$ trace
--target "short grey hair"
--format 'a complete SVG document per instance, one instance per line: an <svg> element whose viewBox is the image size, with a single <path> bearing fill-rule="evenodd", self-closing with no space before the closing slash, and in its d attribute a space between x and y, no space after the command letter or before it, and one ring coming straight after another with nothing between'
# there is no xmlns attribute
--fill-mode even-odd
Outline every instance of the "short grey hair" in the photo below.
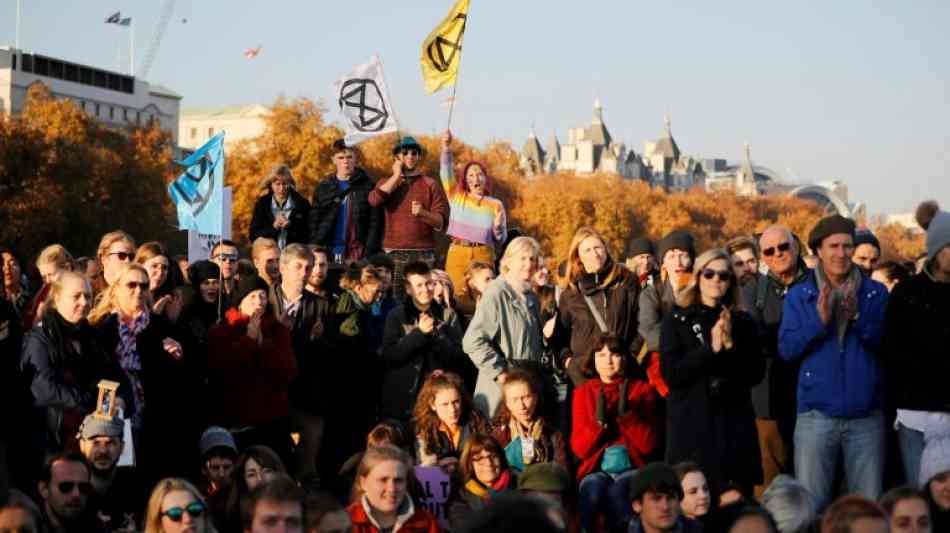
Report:
<svg viewBox="0 0 950 533"><path fill-rule="evenodd" d="M279 261L281 266L290 263L292 260L297 259L305 261L312 265L314 261L314 257L313 254L307 246L297 243L288 244L281 252Z"/></svg>
<svg viewBox="0 0 950 533"><path fill-rule="evenodd" d="M758 247L760 251L763 249L762 240L767 233L776 232L780 232L785 235L789 243L791 243L793 251L794 249L799 256L802 251L799 243L799 239L795 236L791 230L785 226L778 224L774 225L770 226L763 231L758 240Z"/></svg>
<svg viewBox="0 0 950 533"><path fill-rule="evenodd" d="M782 474L776 477L762 495L762 504L774 519L781 533L794 533L811 523L818 515L818 508L815 498L801 483L791 476Z"/></svg>

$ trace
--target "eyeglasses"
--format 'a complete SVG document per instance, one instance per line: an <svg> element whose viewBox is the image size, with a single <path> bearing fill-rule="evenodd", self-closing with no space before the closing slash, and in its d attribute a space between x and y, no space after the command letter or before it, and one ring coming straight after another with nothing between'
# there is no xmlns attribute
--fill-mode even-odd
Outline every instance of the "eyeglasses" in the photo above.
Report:
<svg viewBox="0 0 950 533"><path fill-rule="evenodd" d="M134 254L126 252L112 252L107 255L111 256L115 256L121 261L129 261L134 258Z"/></svg>
<svg viewBox="0 0 950 533"><path fill-rule="evenodd" d="M725 282L727 281L731 281L733 275L732 272L726 271L718 271L711 269L704 269L702 273L703 278L708 280L712 280L713 278L718 276L719 281Z"/></svg>
<svg viewBox="0 0 950 533"><path fill-rule="evenodd" d="M405 149L401 149L399 153L402 155L418 155L422 152L418 149L414 148L403 148Z"/></svg>
<svg viewBox="0 0 950 533"><path fill-rule="evenodd" d="M784 253L789 251L791 246L791 242L784 242L774 247L770 247L762 250L762 255L769 257L775 255L776 251Z"/></svg>
<svg viewBox="0 0 950 533"><path fill-rule="evenodd" d="M130 290L141 289L143 292L149 289L149 282L132 282L127 282L125 285L126 288Z"/></svg>
<svg viewBox="0 0 950 533"><path fill-rule="evenodd" d="M214 255L213 259L223 262L238 262L238 255L234 254L219 254L215 256Z"/></svg>
<svg viewBox="0 0 950 533"><path fill-rule="evenodd" d="M183 508L178 506L170 508L160 513L161 516L166 516L174 522L180 522L186 512L193 518L198 518L202 516L206 509L205 505L200 502L196 501L189 504Z"/></svg>
<svg viewBox="0 0 950 533"><path fill-rule="evenodd" d="M85 495L91 494L93 487L90 482L80 482L66 481L58 484L59 493L66 494L71 493L78 488L80 494Z"/></svg>
<svg viewBox="0 0 950 533"><path fill-rule="evenodd" d="M499 461L498 457L493 454L485 454L477 457L472 457L472 463L494 463Z"/></svg>

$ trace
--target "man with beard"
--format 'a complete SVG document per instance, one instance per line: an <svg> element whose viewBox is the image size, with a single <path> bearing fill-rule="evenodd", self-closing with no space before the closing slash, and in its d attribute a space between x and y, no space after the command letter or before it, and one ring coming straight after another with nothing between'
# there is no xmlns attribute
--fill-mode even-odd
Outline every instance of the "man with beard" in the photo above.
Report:
<svg viewBox="0 0 950 533"><path fill-rule="evenodd" d="M122 420L118 417L106 418L99 415L90 415L85 418L78 435L80 450L91 468L91 483L94 490L89 496L88 508L90 516L101 524L107 531L136 531L141 520L142 502L147 501L148 493L137 471L132 467L117 467L118 462L124 448Z"/></svg>
<svg viewBox="0 0 950 533"><path fill-rule="evenodd" d="M87 511L89 498L93 491L93 487L90 481L91 468L85 457L79 453L72 452L50 456L44 463L38 484L38 491L43 500L43 517L46 524L46 530L52 533L83 533L105 531Z"/></svg>
<svg viewBox="0 0 950 533"><path fill-rule="evenodd" d="M754 280L759 273L759 253L753 238L742 236L730 240L726 245L726 249L730 256L734 273L739 285L740 289L750 282Z"/></svg>

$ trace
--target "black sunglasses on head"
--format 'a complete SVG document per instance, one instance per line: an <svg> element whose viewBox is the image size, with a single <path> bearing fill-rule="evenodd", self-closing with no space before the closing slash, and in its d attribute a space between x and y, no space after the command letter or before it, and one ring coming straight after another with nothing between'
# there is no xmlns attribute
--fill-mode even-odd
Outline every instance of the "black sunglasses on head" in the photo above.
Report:
<svg viewBox="0 0 950 533"><path fill-rule="evenodd" d="M770 247L762 250L762 255L769 257L775 255L776 251L784 253L789 251L791 246L791 242L784 242L774 247Z"/></svg>
<svg viewBox="0 0 950 533"><path fill-rule="evenodd" d="M179 506L173 507L161 512L160 515L167 517L174 522L180 522L186 512L193 518L198 518L202 516L206 509L203 503L196 501L189 504L183 508Z"/></svg>
<svg viewBox="0 0 950 533"><path fill-rule="evenodd" d="M77 482L67 481L65 482L60 482L57 486L60 493L65 494L71 493L78 488L80 494L85 495L91 494L93 487L91 482Z"/></svg>
<svg viewBox="0 0 950 533"><path fill-rule="evenodd" d="M711 269L703 269L702 275L704 279L710 280L718 276L719 281L725 282L731 280L733 276L733 273L729 271L718 271Z"/></svg>

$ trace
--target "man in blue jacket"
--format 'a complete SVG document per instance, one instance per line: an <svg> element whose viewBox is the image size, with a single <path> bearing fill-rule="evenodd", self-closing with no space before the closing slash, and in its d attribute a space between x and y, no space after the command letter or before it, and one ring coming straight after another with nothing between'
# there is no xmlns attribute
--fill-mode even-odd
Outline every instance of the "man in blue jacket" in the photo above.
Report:
<svg viewBox="0 0 950 533"><path fill-rule="evenodd" d="M844 456L844 469L848 490L876 501L882 489L885 425L883 413L883 376L877 353L881 345L888 292L883 285L864 276L851 260L854 249L855 223L837 214L821 220L810 234L809 245L819 258L819 263L812 273L790 289L784 303L782 322L779 331L779 355L788 362L801 361L798 385L798 412L794 437L796 476L815 497L821 509L833 499L834 480L839 453Z"/></svg>

